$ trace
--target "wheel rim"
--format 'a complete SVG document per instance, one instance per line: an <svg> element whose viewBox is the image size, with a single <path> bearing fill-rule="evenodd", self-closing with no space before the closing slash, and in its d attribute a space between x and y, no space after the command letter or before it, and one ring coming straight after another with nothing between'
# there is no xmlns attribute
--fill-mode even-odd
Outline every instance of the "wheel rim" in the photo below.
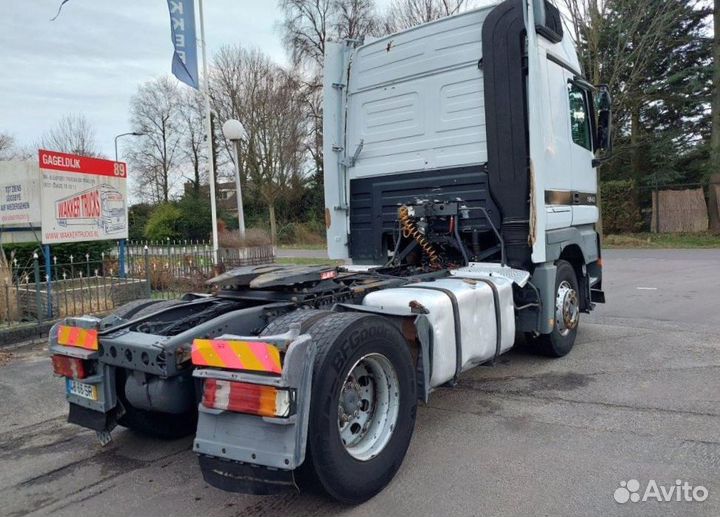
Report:
<svg viewBox="0 0 720 517"><path fill-rule="evenodd" d="M357 361L350 370L340 390L338 408L338 429L341 441L347 452L356 460L367 461L378 455L388 443L397 423L400 393L398 377L390 361L383 354L373 353L364 356Z"/></svg>
<svg viewBox="0 0 720 517"><path fill-rule="evenodd" d="M556 312L555 317L557 330L564 337L577 327L579 318L579 306L577 292L568 281L563 280L558 287L556 298Z"/></svg>

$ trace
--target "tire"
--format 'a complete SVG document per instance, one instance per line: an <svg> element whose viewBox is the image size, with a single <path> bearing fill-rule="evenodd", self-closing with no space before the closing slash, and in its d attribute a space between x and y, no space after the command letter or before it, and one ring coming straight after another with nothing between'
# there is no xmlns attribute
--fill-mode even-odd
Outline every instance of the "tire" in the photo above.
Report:
<svg viewBox="0 0 720 517"><path fill-rule="evenodd" d="M260 334L260 336L268 336L278 334L282 334L288 332L293 324L300 324L300 332L304 333L318 321L323 318L334 313L324 310L315 310L301 309L287 313L276 318L266 326Z"/></svg>
<svg viewBox="0 0 720 517"><path fill-rule="evenodd" d="M570 352L574 345L579 324L579 289L576 274L572 265L566 261L560 259L556 263L555 300L555 324L552 332L548 334L542 334L536 337L527 336L529 343L534 350L541 354L549 357L558 358L565 356ZM569 287L574 293L574 324L566 325L560 314L558 306L561 286L565 288ZM572 297L572 293L567 292L563 299L567 300L568 296Z"/></svg>
<svg viewBox="0 0 720 517"><path fill-rule="evenodd" d="M182 300L161 300L151 304L143 308L131 316L134 319L138 319L154 313L186 302Z"/></svg>
<svg viewBox="0 0 720 517"><path fill-rule="evenodd" d="M379 493L392 479L401 465L407 451L414 428L417 406L415 370L408 346L397 328L385 318L376 315L357 313L333 313L315 323L309 330L318 347L314 368L306 459L298 472L298 480L302 488L315 485L337 501L350 504L359 504ZM357 409L355 416L362 410L367 430L352 431L359 420L345 421L342 433L339 427L341 412L346 410L348 397L344 388L350 385L359 387L365 377L365 392L358 398L351 399L355 408L371 407L363 397L372 398L372 410ZM387 384L382 384L384 368L396 375ZM342 438L355 431L351 438L360 440L358 445L344 443ZM351 371L357 372L368 363L367 375L348 377ZM380 370L372 374L369 361L378 361ZM398 390L388 389L383 400L383 386L394 386ZM369 450L363 449L366 443L372 445ZM342 390L343 408L339 408ZM379 413L378 408L389 408ZM345 382L354 378L355 383Z"/></svg>
<svg viewBox="0 0 720 517"><path fill-rule="evenodd" d="M126 320L131 319L136 313L149 306L158 302L151 299L140 299L133 301L129 302L121 306L113 311L112 314L113 315Z"/></svg>
<svg viewBox="0 0 720 517"><path fill-rule="evenodd" d="M172 440L195 434L197 423L197 409L186 413L176 414L156 412L139 409L132 406L125 396L125 370L118 370L116 382L117 395L126 413L116 422L122 426L144 435L165 440Z"/></svg>

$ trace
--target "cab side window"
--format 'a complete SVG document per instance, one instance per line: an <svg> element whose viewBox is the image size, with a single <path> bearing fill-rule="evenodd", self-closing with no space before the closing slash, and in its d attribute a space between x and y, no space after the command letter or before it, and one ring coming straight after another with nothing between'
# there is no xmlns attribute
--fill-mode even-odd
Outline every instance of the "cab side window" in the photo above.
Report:
<svg viewBox="0 0 720 517"><path fill-rule="evenodd" d="M568 85L571 131L573 142L589 150L592 150L590 124L590 118L586 94L581 88L571 83Z"/></svg>

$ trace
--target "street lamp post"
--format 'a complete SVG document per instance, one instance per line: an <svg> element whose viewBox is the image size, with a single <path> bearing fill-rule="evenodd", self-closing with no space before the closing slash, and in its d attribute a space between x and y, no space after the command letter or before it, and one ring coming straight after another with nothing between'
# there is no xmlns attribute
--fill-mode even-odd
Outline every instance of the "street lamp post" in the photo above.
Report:
<svg viewBox="0 0 720 517"><path fill-rule="evenodd" d="M146 133L138 132L127 132L118 135L114 137L115 153L115 160L117 163L118 159L118 140L120 137L127 136L144 136L145 134Z"/></svg>
<svg viewBox="0 0 720 517"><path fill-rule="evenodd" d="M222 128L225 138L233 143L233 149L236 167L235 175L237 207L238 215L239 235L241 239L245 239L245 227L243 205L240 176L241 172L239 146L242 141L247 139L247 134L241 122L234 119L230 119L224 123Z"/></svg>
<svg viewBox="0 0 720 517"><path fill-rule="evenodd" d="M120 278L125 278L126 273L125 270L126 241L127 240L121 238L118 242L119 251L118 249L119 261L119 274ZM118 151L118 139L124 136L144 136L145 133L136 131L119 134L115 136L114 140L115 154L115 162L119 162Z"/></svg>

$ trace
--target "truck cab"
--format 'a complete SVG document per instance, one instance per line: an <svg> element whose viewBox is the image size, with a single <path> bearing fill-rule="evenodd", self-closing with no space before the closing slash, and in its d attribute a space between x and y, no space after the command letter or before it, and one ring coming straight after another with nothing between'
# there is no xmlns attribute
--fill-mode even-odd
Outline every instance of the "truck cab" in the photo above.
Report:
<svg viewBox="0 0 720 517"><path fill-rule="evenodd" d="M600 238L595 229L598 218L597 153L607 150L608 116L600 117L595 103L602 97L609 102L608 92L585 81L571 38L564 32L558 9L548 2L532 2L535 31L526 31L527 2L515 0L460 14L367 42L349 41L328 44L325 65L324 145L327 240L330 258L351 259L354 264L384 264L393 253L398 242L398 205L412 201L441 204L453 211L461 245L456 246L456 262L497 261L532 272L534 285L547 288L546 308L550 308L556 260L570 262L579 281L578 310L589 310L594 300L601 300ZM549 333L553 316L548 309L539 328L529 319L521 322L525 332Z"/></svg>

